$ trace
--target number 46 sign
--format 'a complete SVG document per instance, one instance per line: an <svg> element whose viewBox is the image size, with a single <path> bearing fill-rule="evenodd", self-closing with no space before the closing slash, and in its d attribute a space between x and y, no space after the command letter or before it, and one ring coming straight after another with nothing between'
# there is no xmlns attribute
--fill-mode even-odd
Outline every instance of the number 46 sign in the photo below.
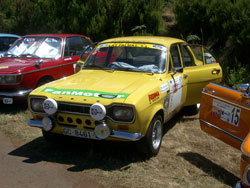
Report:
<svg viewBox="0 0 250 188"><path fill-rule="evenodd" d="M213 106L217 108L216 109L220 111L220 119L231 124L235 126L238 126L240 118L241 109L226 103L222 102L218 100L214 99L213 102Z"/></svg>

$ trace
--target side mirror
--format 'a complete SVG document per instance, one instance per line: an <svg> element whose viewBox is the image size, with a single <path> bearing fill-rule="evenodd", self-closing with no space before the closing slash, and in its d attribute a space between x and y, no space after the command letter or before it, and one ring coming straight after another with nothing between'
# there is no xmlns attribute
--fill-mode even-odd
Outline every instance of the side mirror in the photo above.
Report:
<svg viewBox="0 0 250 188"><path fill-rule="evenodd" d="M237 90L244 93L248 93L249 91L249 84L238 84L237 86Z"/></svg>
<svg viewBox="0 0 250 188"><path fill-rule="evenodd" d="M34 66L39 69L40 69L40 65L43 64L43 60L39 59L40 60L37 60L35 65Z"/></svg>
<svg viewBox="0 0 250 188"><path fill-rule="evenodd" d="M238 91L243 93L243 97L250 98L249 91L249 84L248 83L246 84L239 84L237 85L237 89Z"/></svg>
<svg viewBox="0 0 250 188"><path fill-rule="evenodd" d="M174 75L178 73L183 73L183 67L175 67L174 69L173 67L174 73L171 74L171 77L174 78Z"/></svg>
<svg viewBox="0 0 250 188"><path fill-rule="evenodd" d="M174 71L177 73L183 73L183 67L178 67L174 68Z"/></svg>
<svg viewBox="0 0 250 188"><path fill-rule="evenodd" d="M91 44L86 46L83 51L80 57L81 60L84 61L86 60L92 51L99 42L95 42Z"/></svg>

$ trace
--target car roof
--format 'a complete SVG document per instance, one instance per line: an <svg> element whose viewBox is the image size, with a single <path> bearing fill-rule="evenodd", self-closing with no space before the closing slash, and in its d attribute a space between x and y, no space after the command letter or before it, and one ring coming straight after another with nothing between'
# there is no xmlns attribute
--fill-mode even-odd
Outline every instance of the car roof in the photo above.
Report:
<svg viewBox="0 0 250 188"><path fill-rule="evenodd" d="M35 36L33 37L38 36L45 36L58 37L63 38L73 36L79 36L89 38L89 37L83 35L77 34L32 34L28 35L24 35L23 37L30 37Z"/></svg>
<svg viewBox="0 0 250 188"><path fill-rule="evenodd" d="M9 37L20 38L20 36L18 35L5 33L0 33L0 37Z"/></svg>
<svg viewBox="0 0 250 188"><path fill-rule="evenodd" d="M131 36L127 37L121 37L108 39L101 42L101 43L114 42L137 42L150 43L159 44L167 46L170 46L171 44L178 43L186 43L185 41L177 38L169 37L151 36Z"/></svg>

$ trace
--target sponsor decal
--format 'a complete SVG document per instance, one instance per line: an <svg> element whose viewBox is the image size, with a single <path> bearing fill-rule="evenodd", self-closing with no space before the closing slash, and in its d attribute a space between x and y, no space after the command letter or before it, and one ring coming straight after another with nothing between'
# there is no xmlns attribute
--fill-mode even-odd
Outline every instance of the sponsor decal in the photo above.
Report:
<svg viewBox="0 0 250 188"><path fill-rule="evenodd" d="M158 99L159 99L160 94L159 93L158 91L154 93L149 95L149 99L150 105L153 101L154 102Z"/></svg>
<svg viewBox="0 0 250 188"><path fill-rule="evenodd" d="M169 107L168 114L175 110L180 104L181 103L182 93L183 84L182 77L180 74L179 76L177 76L169 81L170 91L170 96Z"/></svg>
<svg viewBox="0 0 250 188"><path fill-rule="evenodd" d="M9 67L7 66L4 66L0 67L0 69L7 69Z"/></svg>
<svg viewBox="0 0 250 188"><path fill-rule="evenodd" d="M87 90L71 89L59 89L55 88L47 87L43 89L42 92L49 93L53 95L61 95L78 96L91 97L98 98L115 99L126 99L129 95L130 94L122 93L113 93L98 91Z"/></svg>
<svg viewBox="0 0 250 188"><path fill-rule="evenodd" d="M164 93L169 90L169 86L168 83L163 83L165 84L160 85L161 93Z"/></svg>
<svg viewBox="0 0 250 188"><path fill-rule="evenodd" d="M134 47L149 48L158 49L164 51L166 51L166 47L164 46L152 44L143 43L129 42L119 42L117 43L108 43L99 45L98 48L109 47Z"/></svg>
<svg viewBox="0 0 250 188"><path fill-rule="evenodd" d="M226 122L237 127L238 127L239 122L240 118L241 109L229 104L223 102L215 99L213 99L212 110L212 116L213 116Z"/></svg>

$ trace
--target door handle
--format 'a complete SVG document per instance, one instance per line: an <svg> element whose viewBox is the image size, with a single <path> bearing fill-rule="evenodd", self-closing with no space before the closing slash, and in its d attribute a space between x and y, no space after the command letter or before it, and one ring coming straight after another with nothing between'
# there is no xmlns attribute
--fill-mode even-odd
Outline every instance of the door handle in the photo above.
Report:
<svg viewBox="0 0 250 188"><path fill-rule="evenodd" d="M218 74L220 73L220 69L216 69L216 67L214 70L213 68L211 72L213 75Z"/></svg>

